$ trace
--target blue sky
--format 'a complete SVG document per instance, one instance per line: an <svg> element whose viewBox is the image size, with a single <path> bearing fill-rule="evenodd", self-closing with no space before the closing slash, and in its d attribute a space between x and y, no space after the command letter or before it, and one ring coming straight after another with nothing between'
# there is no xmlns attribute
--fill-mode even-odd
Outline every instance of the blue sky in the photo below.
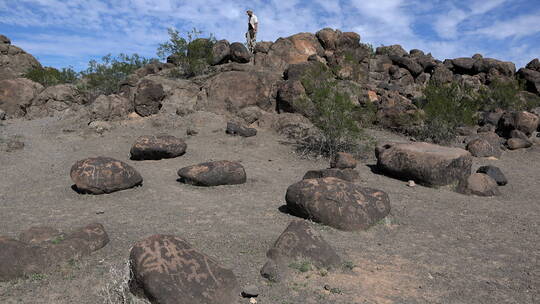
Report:
<svg viewBox="0 0 540 304"><path fill-rule="evenodd" d="M247 8L255 11L260 21L259 40L272 40L300 32L315 32L325 26L360 33L362 41L376 46L394 44L400 44L406 49L418 48L431 53L438 59L461 57L469 57L476 53L503 60L514 61L519 68L540 55L540 0L376 0L250 0L70 0L0 0L0 33L10 37L12 42L35 56L46 66L62 67L71 66L78 70L85 68L89 60L111 53L136 53L148 57L155 57L158 44L167 40L167 27L173 27L181 31L186 31L195 27L207 33L213 33L217 38L243 42L247 22L244 12Z"/></svg>

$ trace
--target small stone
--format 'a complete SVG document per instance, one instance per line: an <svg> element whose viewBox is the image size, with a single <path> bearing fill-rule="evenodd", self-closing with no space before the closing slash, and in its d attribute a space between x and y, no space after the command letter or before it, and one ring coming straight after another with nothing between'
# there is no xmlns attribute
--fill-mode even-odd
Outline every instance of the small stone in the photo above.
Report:
<svg viewBox="0 0 540 304"><path fill-rule="evenodd" d="M0 109L0 120L5 120L6 118L6 113L5 111Z"/></svg>
<svg viewBox="0 0 540 304"><path fill-rule="evenodd" d="M530 141L519 138L511 138L507 141L507 145L510 150L514 150L528 148L532 146L532 144Z"/></svg>
<svg viewBox="0 0 540 304"><path fill-rule="evenodd" d="M257 286L255 285L249 285L245 287L242 292L242 296L245 298L253 298L258 296L259 295L259 291Z"/></svg>
<svg viewBox="0 0 540 304"><path fill-rule="evenodd" d="M186 131L186 134L189 136L194 136L198 134L198 131L194 129L190 128L189 127Z"/></svg>
<svg viewBox="0 0 540 304"><path fill-rule="evenodd" d="M107 122L103 121L94 121L89 124L89 128L95 131L96 133L101 134L102 134L107 131L111 130L112 126Z"/></svg>
<svg viewBox="0 0 540 304"><path fill-rule="evenodd" d="M97 210L99 211L96 211L96 214L100 215L105 213L105 212L101 210Z"/></svg>
<svg viewBox="0 0 540 304"><path fill-rule="evenodd" d="M244 137L251 137L256 135L257 134L257 130L253 128L250 128L246 127L234 122L228 122L227 125L226 129L226 133L232 135L238 135Z"/></svg>
<svg viewBox="0 0 540 304"><path fill-rule="evenodd" d="M503 186L507 184L508 182L507 178L505 176L501 170L497 167L489 165L490 166L483 166L479 168L476 172L478 173L482 173L486 174L495 180L499 186Z"/></svg>
<svg viewBox="0 0 540 304"><path fill-rule="evenodd" d="M250 301L251 304L256 304L257 302L257 300L255 298L251 298Z"/></svg>
<svg viewBox="0 0 540 304"><path fill-rule="evenodd" d="M407 186L411 187L415 187L416 185L416 184L413 180L409 180L407 184Z"/></svg>

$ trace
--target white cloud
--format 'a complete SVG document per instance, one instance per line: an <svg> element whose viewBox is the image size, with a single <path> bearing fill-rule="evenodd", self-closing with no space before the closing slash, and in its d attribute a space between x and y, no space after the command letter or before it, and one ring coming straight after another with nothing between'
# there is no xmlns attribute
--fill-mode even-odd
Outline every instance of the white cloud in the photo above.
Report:
<svg viewBox="0 0 540 304"><path fill-rule="evenodd" d="M490 37L498 39L502 39L512 37L521 37L530 35L540 33L540 28L539 24L540 20L540 12L525 16L520 16L509 20L497 22L490 26L483 28L474 31L475 34L479 34L486 35Z"/></svg>
<svg viewBox="0 0 540 304"><path fill-rule="evenodd" d="M419 48L432 53L439 58L470 56L476 52L494 54L518 60L516 56L528 56L535 50L528 47L514 56L509 52L495 51L487 46L495 39L525 38L540 32L538 25L540 14L517 15L511 20L494 22L493 12L497 12L511 1L507 0L456 0L446 1L404 0L380 0L376 1L358 0L253 0L248 2L241 0L70 0L0 0L0 28L3 24L16 28L10 38L17 44L41 58L49 56L64 56L80 61L84 57L124 52L129 53L136 52L145 56L154 56L158 43L167 40L166 28L173 26L184 32L195 27L207 33L214 33L217 38L243 42L247 24L246 9L253 9L260 19L259 40L270 40L300 32L314 32L323 27L330 27L359 32L363 41L376 45L401 44L406 48ZM519 42L510 41L507 48L515 48Z"/></svg>

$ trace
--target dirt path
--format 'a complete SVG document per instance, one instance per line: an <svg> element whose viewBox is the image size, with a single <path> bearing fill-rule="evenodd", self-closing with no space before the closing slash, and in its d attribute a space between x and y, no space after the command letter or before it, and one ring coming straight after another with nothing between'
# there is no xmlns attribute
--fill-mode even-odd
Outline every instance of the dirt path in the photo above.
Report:
<svg viewBox="0 0 540 304"><path fill-rule="evenodd" d="M242 286L252 284L260 286L259 303L540 303L540 189L537 182L540 169L540 148L505 153L499 161L475 160L474 169L485 163L491 163L500 167L509 179L509 184L501 189L502 196L495 198L468 197L453 192L422 187L409 188L402 182L372 173L368 166L374 164L373 159L358 167L364 185L387 191L391 199L392 211L389 220L364 232L349 233L317 225L325 238L355 267L352 271L343 271L323 276L318 272L299 273L295 281L285 284L268 284L259 276L259 269L264 264L266 251L293 217L278 210L283 204L286 187L300 179L307 170L327 167L327 161L299 159L290 146L279 143L284 139L268 131L261 131L255 138L226 137L219 122L212 122L199 135L187 138L188 151L185 156L169 160L136 162L128 160L131 145L138 135L165 133L185 138L187 122L179 118L158 123L151 120L129 122L99 136L80 123L48 119L32 121L13 121L0 128L3 140L19 134L25 143L24 150L0 154L0 235L15 237L21 230L37 225L48 225L67 230L93 222L103 223L112 241L106 247L82 262L71 263L49 273L14 282L0 283L0 303L104 303L106 298L102 292L112 285L110 269L121 269L134 242L153 233L181 235L199 249L216 258L236 273ZM123 160L134 166L144 177L143 187L101 196L79 195L71 189L70 167L77 160L99 154ZM205 161L222 159L242 161L249 177L245 185L209 188L200 188L177 183L176 172L181 167ZM382 141L396 136L381 132L373 132ZM333 294L323 289L324 284L333 288Z"/></svg>

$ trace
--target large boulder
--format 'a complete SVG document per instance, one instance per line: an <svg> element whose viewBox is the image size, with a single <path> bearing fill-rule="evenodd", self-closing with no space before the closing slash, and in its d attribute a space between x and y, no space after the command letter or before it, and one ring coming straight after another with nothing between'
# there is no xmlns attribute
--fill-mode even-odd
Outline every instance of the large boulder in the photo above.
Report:
<svg viewBox="0 0 540 304"><path fill-rule="evenodd" d="M532 70L540 72L540 60L537 58L536 58L532 60L526 65L526 68Z"/></svg>
<svg viewBox="0 0 540 304"><path fill-rule="evenodd" d="M138 85L137 90L134 97L134 109L139 115L144 117L158 113L162 106L162 101L165 97L165 93L162 84L153 81L148 79L143 79Z"/></svg>
<svg viewBox="0 0 540 304"><path fill-rule="evenodd" d="M4 42L0 42L0 80L9 79L15 79L21 77L29 70L35 68L41 68L41 64L31 55L27 53L19 47L12 45L10 41L7 37L3 36L4 38L0 39Z"/></svg>
<svg viewBox="0 0 540 304"><path fill-rule="evenodd" d="M278 56L287 63L290 64L298 63L307 61L311 55L318 55L322 57L324 54L324 50L316 36L310 33L301 33L285 38L280 38L271 46L269 53Z"/></svg>
<svg viewBox="0 0 540 304"><path fill-rule="evenodd" d="M324 28L316 33L316 36L324 49L326 50L330 50L332 51L336 49L336 43L340 34L340 32L336 30L329 28Z"/></svg>
<svg viewBox="0 0 540 304"><path fill-rule="evenodd" d="M469 195L485 196L485 197L501 195L497 185L496 181L486 174L480 173L474 173L469 176L461 188L460 192Z"/></svg>
<svg viewBox="0 0 540 304"><path fill-rule="evenodd" d="M179 237L168 235L154 235L136 243L131 250L129 259L133 275L130 285L136 294L144 294L152 303L161 304L190 304L194 303L209 304L230 304L237 303L240 291L236 277L232 271L221 266L217 261L194 248L186 241Z"/></svg>
<svg viewBox="0 0 540 304"><path fill-rule="evenodd" d="M450 70L445 66L443 65L439 65L435 67L433 72L431 78L434 81L442 84L452 82L453 78L453 74L451 70Z"/></svg>
<svg viewBox="0 0 540 304"><path fill-rule="evenodd" d="M6 281L26 277L33 274L43 273L60 264L89 255L93 252L102 248L110 241L104 228L101 224L95 223L76 230L69 234L65 234L59 233L56 229L49 227L33 227L22 233L19 240L12 239L0 236L0 281ZM57 238L49 238L54 234Z"/></svg>
<svg viewBox="0 0 540 304"><path fill-rule="evenodd" d="M11 40L7 37L4 35L0 35L0 44L5 44L9 45L11 44Z"/></svg>
<svg viewBox="0 0 540 304"><path fill-rule="evenodd" d="M478 157L500 157L501 151L498 146L496 147L492 146L486 139L480 138L475 138L468 143L466 147L467 151L469 151L473 156Z"/></svg>
<svg viewBox="0 0 540 304"><path fill-rule="evenodd" d="M33 99L30 106L26 108L26 117L30 119L39 118L50 116L58 116L70 113L76 113L82 109L87 102L86 97L78 89L75 85L69 84L63 84L49 87L44 90L37 96Z"/></svg>
<svg viewBox="0 0 540 304"><path fill-rule="evenodd" d="M224 185L231 185L242 184L246 182L246 173L244 168L240 163L222 160L224 161L220 161L208 162L183 168L182 168L177 172L180 177L180 182L199 186L204 186L206 187Z"/></svg>
<svg viewBox="0 0 540 304"><path fill-rule="evenodd" d="M383 55L394 56L403 57L408 55L408 54L403 48L401 45L392 45L388 46L381 46L376 48L376 54L379 55Z"/></svg>
<svg viewBox="0 0 540 304"><path fill-rule="evenodd" d="M415 77L419 76L424 70L424 68L414 60L410 58L406 57L402 57L395 55L390 55L390 59L397 65L408 70L411 74Z"/></svg>
<svg viewBox="0 0 540 304"><path fill-rule="evenodd" d="M212 52L212 64L215 65L226 63L230 58L231 54L230 43L226 40L221 40L217 42L213 45Z"/></svg>
<svg viewBox="0 0 540 304"><path fill-rule="evenodd" d="M518 71L518 75L526 81L526 84L527 90L533 93L540 94L540 71L533 70L528 68L522 68Z"/></svg>
<svg viewBox="0 0 540 304"><path fill-rule="evenodd" d="M389 143L378 146L376 150L377 166L381 171L405 180L413 180L418 183L430 186L443 186L452 184L456 184L466 179L471 174L472 156L468 151L458 148L453 148L441 146L433 144L419 142L417 143Z"/></svg>
<svg viewBox="0 0 540 304"><path fill-rule="evenodd" d="M261 52L255 53L254 60L254 66L273 71L281 75L286 69L288 65L282 58L274 54L271 54Z"/></svg>
<svg viewBox="0 0 540 304"><path fill-rule="evenodd" d="M516 72L516 68L514 63L510 62L506 62L498 60L491 58L480 58L475 61L473 68L476 74L481 73L489 73L493 69L497 71L501 74L508 77L513 77Z"/></svg>
<svg viewBox="0 0 540 304"><path fill-rule="evenodd" d="M387 194L379 190L368 188L364 188L358 185L337 178L330 177L318 179L306 179L292 185L287 189L286 197L287 207L291 213L300 217L310 219L323 224L331 226L338 229L348 231L363 230L374 224L388 215L390 211L390 202Z"/></svg>
<svg viewBox="0 0 540 304"><path fill-rule="evenodd" d="M320 233L316 230L305 220L293 220L287 227L283 233L281 234L267 253L268 260L261 270L261 275L266 278L272 281L281 281L286 278L292 263L303 263L307 262L318 268L324 268L328 269L337 267L342 263L342 259L330 245L325 241Z"/></svg>
<svg viewBox="0 0 540 304"><path fill-rule="evenodd" d="M174 158L185 154L187 147L186 143L182 139L169 135L160 135L154 136L147 135L143 136L140 136L133 145L130 151L131 159L134 160L158 160L166 158Z"/></svg>
<svg viewBox="0 0 540 304"><path fill-rule="evenodd" d="M532 143L528 140L520 138L509 138L506 144L508 148L508 149L513 150L523 149L528 148L532 146Z"/></svg>
<svg viewBox="0 0 540 304"><path fill-rule="evenodd" d="M537 130L540 123L540 119L537 115L524 111L518 111L516 112L508 112L504 113L498 122L497 129L497 133L505 138L509 138L512 130L518 130L528 135L530 135Z"/></svg>
<svg viewBox="0 0 540 304"><path fill-rule="evenodd" d="M124 162L108 157L98 157L94 158L89 158L78 161L72 166L70 174L71 178L75 184L75 189L82 193L101 194L114 192L134 187L142 184L143 179L139 173L133 168Z"/></svg>
<svg viewBox="0 0 540 304"><path fill-rule="evenodd" d="M277 86L281 78L279 74L269 72L250 70L245 71L230 71L219 74L211 78L206 82L205 87L208 97L207 110L219 113L226 113L230 112L235 113L248 106L258 106L263 109L268 110L275 109L275 100L277 92Z"/></svg>
<svg viewBox="0 0 540 304"><path fill-rule="evenodd" d="M121 119L125 119L128 115L134 111L133 103L127 98L120 95L113 94L108 96L102 95L95 99L93 103L90 106L90 111L92 119L108 121L108 120Z"/></svg>
<svg viewBox="0 0 540 304"><path fill-rule="evenodd" d="M21 117L25 115L26 109L30 105L32 100L44 89L42 85L25 78L19 78L15 79L0 80L0 108L5 112L7 117Z"/></svg>
<svg viewBox="0 0 540 304"><path fill-rule="evenodd" d="M244 44L237 42L230 44L230 57L233 62L242 63L249 63L251 59L251 54Z"/></svg>
<svg viewBox="0 0 540 304"><path fill-rule="evenodd" d="M308 117L312 114L314 110L314 106L308 98L305 89L300 80L287 80L282 83L279 87L277 94L277 108L279 112L300 113Z"/></svg>

